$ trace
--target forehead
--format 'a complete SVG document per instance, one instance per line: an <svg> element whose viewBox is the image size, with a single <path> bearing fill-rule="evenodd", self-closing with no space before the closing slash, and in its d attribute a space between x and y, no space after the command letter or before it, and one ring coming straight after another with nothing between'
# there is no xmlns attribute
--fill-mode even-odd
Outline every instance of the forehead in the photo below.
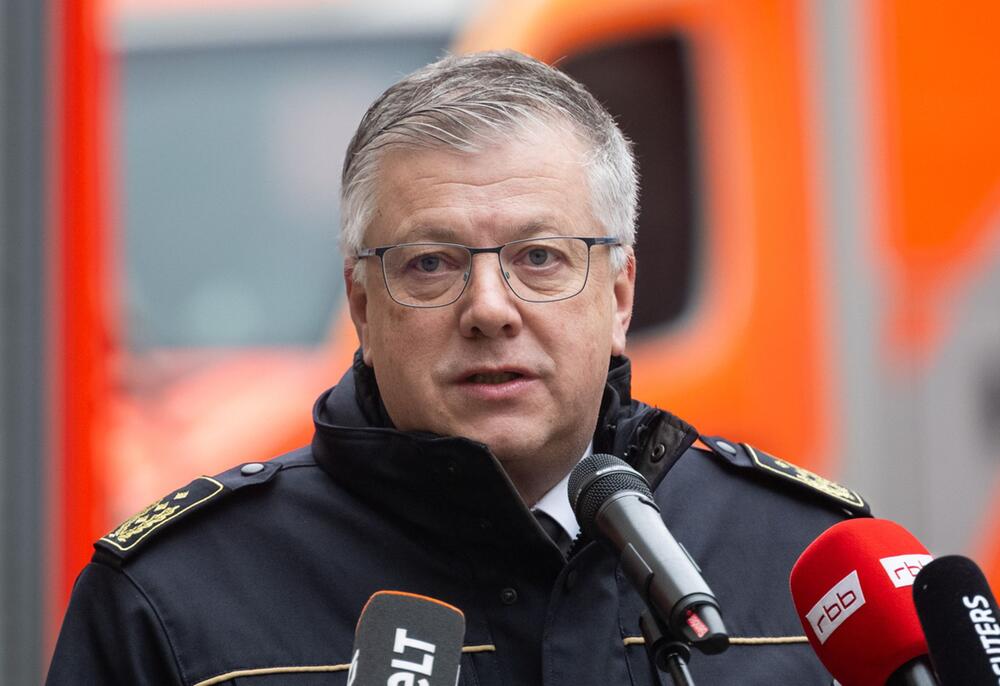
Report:
<svg viewBox="0 0 1000 686"><path fill-rule="evenodd" d="M493 244L532 234L594 234L598 230L592 209L585 145L576 135L546 127L543 131L526 131L510 140L485 146L475 153L438 148L399 147L386 150L380 160L376 186L376 210L365 241L365 245L382 245L419 240L447 240L471 244Z"/></svg>

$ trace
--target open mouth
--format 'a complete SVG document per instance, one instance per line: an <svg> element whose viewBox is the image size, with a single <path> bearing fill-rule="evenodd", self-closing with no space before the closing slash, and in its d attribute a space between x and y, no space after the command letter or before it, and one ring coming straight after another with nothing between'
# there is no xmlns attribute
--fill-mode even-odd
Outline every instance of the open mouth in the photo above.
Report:
<svg viewBox="0 0 1000 686"><path fill-rule="evenodd" d="M489 373L478 373L470 375L467 379L468 382L476 384L489 384L493 385L506 383L522 377L522 374L514 372L493 372Z"/></svg>

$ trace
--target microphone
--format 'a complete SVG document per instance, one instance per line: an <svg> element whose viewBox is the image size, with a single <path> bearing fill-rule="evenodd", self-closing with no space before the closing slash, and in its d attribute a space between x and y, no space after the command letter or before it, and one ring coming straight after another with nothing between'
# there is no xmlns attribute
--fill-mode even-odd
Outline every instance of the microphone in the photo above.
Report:
<svg viewBox="0 0 1000 686"><path fill-rule="evenodd" d="M916 614L910 589L919 571L933 559L926 548L901 526L891 521L867 518L843 521L829 528L807 547L793 567L790 577L790 587L797 613L814 650L824 665L843 686L932 686L938 684L927 657L927 645Z"/></svg>
<svg viewBox="0 0 1000 686"><path fill-rule="evenodd" d="M465 626L464 614L457 608L433 598L397 591L378 591L370 597L363 609L356 628L353 655L347 679L347 686L456 686L458 679Z"/></svg>
<svg viewBox="0 0 1000 686"><path fill-rule="evenodd" d="M917 614L924 631L930 651L930 658L943 686L997 686L1000 682L1000 609L987 581L979 567L967 557L954 555L938 558L928 564L918 573L912 591Z"/></svg>
<svg viewBox="0 0 1000 686"><path fill-rule="evenodd" d="M568 488L571 504L583 531L593 538L601 540L619 555L623 570L647 604L675 637L693 645L706 654L720 653L728 647L728 637L715 596L701 575L700 570L684 549L672 536L664 523L646 480L622 459L606 454L593 454L580 461L571 474Z"/></svg>

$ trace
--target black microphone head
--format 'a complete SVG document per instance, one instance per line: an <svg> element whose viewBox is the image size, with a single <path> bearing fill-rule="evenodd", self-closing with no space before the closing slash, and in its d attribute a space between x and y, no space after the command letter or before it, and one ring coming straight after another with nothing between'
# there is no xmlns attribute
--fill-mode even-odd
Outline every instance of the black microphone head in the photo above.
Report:
<svg viewBox="0 0 1000 686"><path fill-rule="evenodd" d="M347 681L348 686L381 686L388 683L410 683L425 686L454 686L457 682L465 630L464 613L445 602L419 595L395 591L379 591L369 598L358 620L351 665Z"/></svg>
<svg viewBox="0 0 1000 686"><path fill-rule="evenodd" d="M913 595L917 613L927 641L931 661L943 686L977 686L981 684L997 685L1000 681L1000 609L987 581L979 567L971 560L963 556L953 555L938 558L930 562L917 574L913 587Z"/></svg>
<svg viewBox="0 0 1000 686"><path fill-rule="evenodd" d="M642 475L620 458L606 454L596 453L583 458L572 471L568 485L568 493L571 505L582 529L590 535L594 535L595 518L602 505L614 494L625 491L637 492L652 502L652 494L648 484Z"/></svg>

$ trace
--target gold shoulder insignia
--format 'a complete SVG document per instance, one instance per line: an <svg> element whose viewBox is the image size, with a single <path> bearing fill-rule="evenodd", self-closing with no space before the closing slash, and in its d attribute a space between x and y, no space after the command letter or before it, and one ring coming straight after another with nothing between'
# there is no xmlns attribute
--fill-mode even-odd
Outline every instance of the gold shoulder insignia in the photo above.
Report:
<svg viewBox="0 0 1000 686"><path fill-rule="evenodd" d="M173 521L216 496L223 491L224 485L211 477L202 476L196 479L190 484L169 494L165 497L151 504L125 521L112 531L100 539L97 543L121 556L134 548L156 530Z"/></svg>
<svg viewBox="0 0 1000 686"><path fill-rule="evenodd" d="M824 495L833 499L855 512L869 513L869 506L857 492L798 466L780 459L744 443L742 445L753 461L757 468L767 472L818 491Z"/></svg>

